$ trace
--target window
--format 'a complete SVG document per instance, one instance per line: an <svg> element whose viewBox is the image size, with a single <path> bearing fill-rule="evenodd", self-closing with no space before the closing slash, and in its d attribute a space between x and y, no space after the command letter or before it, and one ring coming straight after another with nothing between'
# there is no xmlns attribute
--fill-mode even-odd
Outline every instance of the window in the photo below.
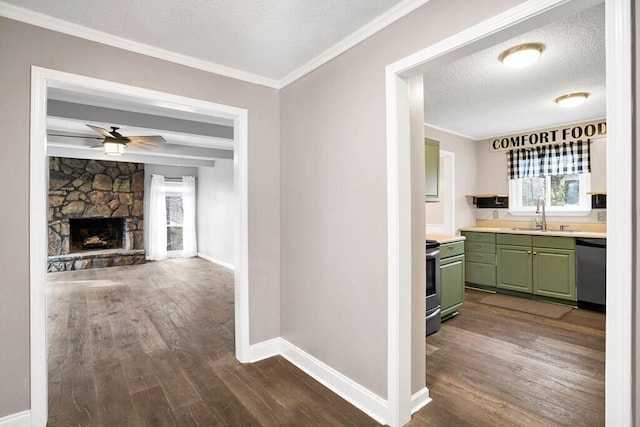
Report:
<svg viewBox="0 0 640 427"><path fill-rule="evenodd" d="M509 195L510 213L517 215L530 215L535 213L538 199L544 196L546 212L556 215L587 215L590 211L590 197L586 192L590 191L591 173L570 174L540 177L531 177L511 179L509 185Z"/></svg>
<svg viewBox="0 0 640 427"><path fill-rule="evenodd" d="M166 195L167 239L167 251L178 251L183 249L183 220L184 216L183 211L183 203L182 196L178 195Z"/></svg>
<svg viewBox="0 0 640 427"><path fill-rule="evenodd" d="M578 140L551 146L543 146L526 149L510 150L507 154L507 172L509 179L510 213L517 215L530 215L535 213L538 199L544 199L546 211L554 215L587 215L590 211L590 199L587 193L590 191L591 176L590 171L590 141L582 141Z"/></svg>

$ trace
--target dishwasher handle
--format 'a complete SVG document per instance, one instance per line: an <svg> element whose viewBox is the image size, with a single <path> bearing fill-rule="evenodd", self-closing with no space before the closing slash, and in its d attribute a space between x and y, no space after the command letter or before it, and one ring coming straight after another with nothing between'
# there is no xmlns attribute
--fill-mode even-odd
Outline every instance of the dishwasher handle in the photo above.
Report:
<svg viewBox="0 0 640 427"><path fill-rule="evenodd" d="M589 247L606 249L606 240L602 239L583 239L577 238L576 241L576 245L579 246L584 246Z"/></svg>

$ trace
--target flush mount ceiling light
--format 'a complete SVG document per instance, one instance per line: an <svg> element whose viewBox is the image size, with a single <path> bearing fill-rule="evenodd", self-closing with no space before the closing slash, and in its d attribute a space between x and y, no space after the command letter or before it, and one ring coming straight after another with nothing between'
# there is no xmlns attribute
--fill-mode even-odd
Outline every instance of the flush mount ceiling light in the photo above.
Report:
<svg viewBox="0 0 640 427"><path fill-rule="evenodd" d="M512 47L501 53L498 59L506 66L510 68L523 68L535 62L544 50L544 45L536 43L528 43Z"/></svg>
<svg viewBox="0 0 640 427"><path fill-rule="evenodd" d="M589 94L585 92L578 92L564 95L559 97L554 100L560 107L567 108L572 108L580 105L584 103L588 98Z"/></svg>

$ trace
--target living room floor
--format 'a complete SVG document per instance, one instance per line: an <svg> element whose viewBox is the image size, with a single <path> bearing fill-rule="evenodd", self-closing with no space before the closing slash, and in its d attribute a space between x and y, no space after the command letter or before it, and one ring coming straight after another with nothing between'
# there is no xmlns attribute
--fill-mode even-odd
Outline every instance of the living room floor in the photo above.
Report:
<svg viewBox="0 0 640 427"><path fill-rule="evenodd" d="M241 365L234 357L234 338L233 272L203 259L189 258L152 262L141 265L48 274L49 410L49 426L229 426L378 425L375 421L324 387L280 356L251 364Z"/></svg>
<svg viewBox="0 0 640 427"><path fill-rule="evenodd" d="M217 425L236 426L376 426L380 425L279 356L245 366L237 362L234 355L233 271L198 258L153 262L142 265L48 274L49 426L213 426ZM459 315L443 323L441 330L426 339L427 382L433 402L415 414L408 426L549 426L561 425L604 426L604 314L575 309L557 320L480 303L487 293L466 289L466 302Z"/></svg>

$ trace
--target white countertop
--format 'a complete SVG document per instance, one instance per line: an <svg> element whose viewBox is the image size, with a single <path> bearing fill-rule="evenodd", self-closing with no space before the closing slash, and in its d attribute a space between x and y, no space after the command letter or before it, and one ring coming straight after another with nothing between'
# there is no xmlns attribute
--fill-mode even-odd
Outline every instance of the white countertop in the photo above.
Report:
<svg viewBox="0 0 640 427"><path fill-rule="evenodd" d="M573 230L545 230L547 231L529 229L515 228L503 228L481 227L463 227L458 230L460 231L483 232L509 234L522 234L529 235L552 236L571 237L590 238L601 238L606 239L606 233L604 232L581 231Z"/></svg>
<svg viewBox="0 0 640 427"><path fill-rule="evenodd" d="M464 236L439 235L437 234L426 234L425 237L428 240L435 240L442 244L456 242L465 240Z"/></svg>

